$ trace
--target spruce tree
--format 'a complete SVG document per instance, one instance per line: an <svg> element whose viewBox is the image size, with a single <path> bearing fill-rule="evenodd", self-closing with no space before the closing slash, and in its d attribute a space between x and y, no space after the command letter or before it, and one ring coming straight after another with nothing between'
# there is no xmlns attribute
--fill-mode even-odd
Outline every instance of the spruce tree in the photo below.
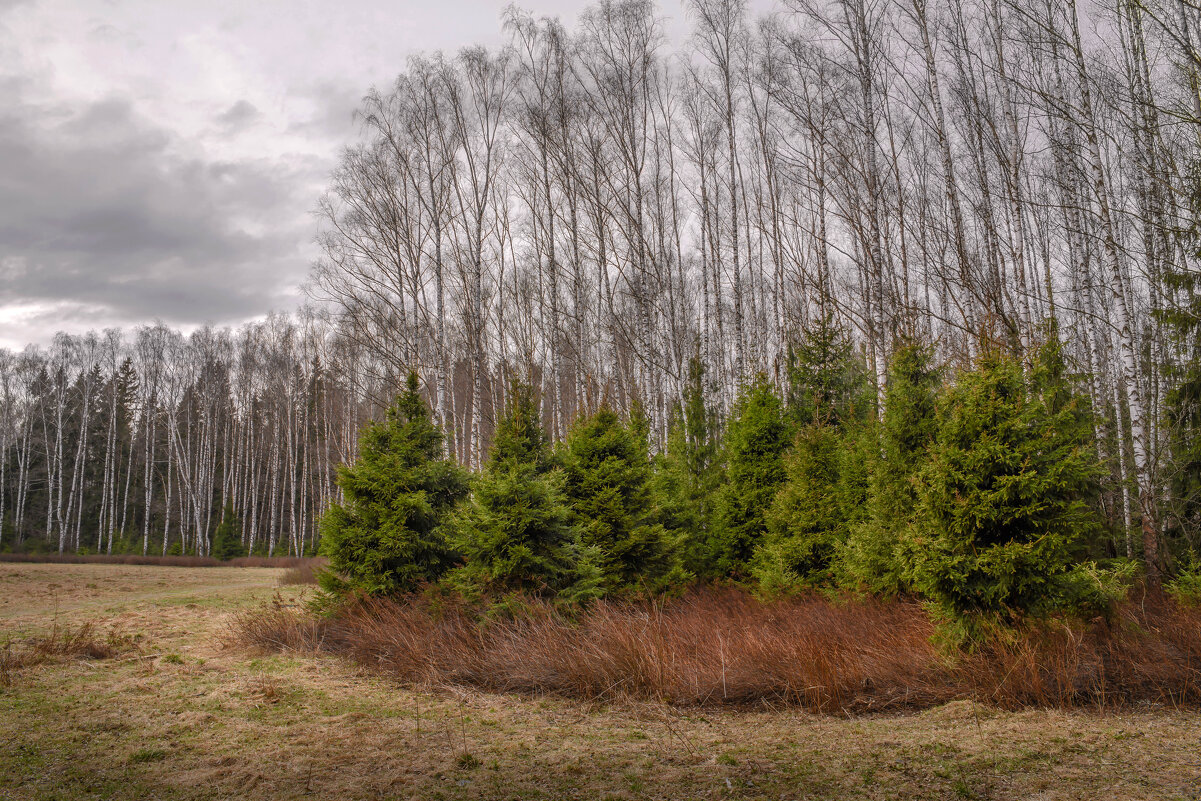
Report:
<svg viewBox="0 0 1201 801"><path fill-rule="evenodd" d="M917 475L926 462L937 432L936 401L940 382L939 373L933 366L931 348L915 342L904 342L894 350L886 386L878 449L869 461L871 477L866 520L852 529L842 560L843 581L853 585L862 585L877 593L892 594L905 589L905 564L910 558L907 535L913 523L917 496Z"/></svg>
<svg viewBox="0 0 1201 801"><path fill-rule="evenodd" d="M787 353L787 369L789 384L787 395L787 412L790 419L799 426L814 424L840 425L844 422L869 419L873 410L871 391L863 363L855 357L853 343L848 333L839 323L831 310L814 322L797 343L790 343Z"/></svg>
<svg viewBox="0 0 1201 801"><path fill-rule="evenodd" d="M215 531L211 553L214 558L225 560L247 556L247 550L241 542L238 521L231 504L226 504L223 511L223 517Z"/></svg>
<svg viewBox="0 0 1201 801"><path fill-rule="evenodd" d="M340 466L337 479L346 501L332 505L321 520L321 552L329 558L328 569L321 578L322 587L331 592L355 591L370 594L387 594L412 590L424 582L437 581L453 561L443 528L446 515L468 491L468 474L444 454L444 436L433 422L428 408L419 392L416 374L410 374L405 389L387 412L385 420L367 425L361 434L359 459L353 464Z"/></svg>
<svg viewBox="0 0 1201 801"><path fill-rule="evenodd" d="M1088 447L1071 423L1071 406L1055 409L1040 399L1015 358L988 353L974 370L961 374L940 403L938 433L928 462L919 474L912 576L916 588L947 614L963 622L1046 611L1057 602L1075 547L1099 531L1099 522L1092 504L1098 470Z"/></svg>
<svg viewBox="0 0 1201 801"><path fill-rule="evenodd" d="M684 567L695 575L707 577L714 575L714 567L710 560L709 539L713 523L714 503L720 482L719 444L715 435L716 420L705 402L703 386L704 367L695 356L689 363L689 374L681 403L675 406L671 419L666 451L655 460L655 494L661 521L668 531L678 533L682 546Z"/></svg>
<svg viewBox="0 0 1201 801"><path fill-rule="evenodd" d="M803 585L820 583L827 579L834 560L845 538L848 511L840 495L840 470L844 444L840 431L832 426L809 424L801 430L785 460L785 480L766 514L767 534L755 555L753 573L762 590L770 594L785 592Z"/></svg>
<svg viewBox="0 0 1201 801"><path fill-rule="evenodd" d="M872 451L871 404L863 365L855 356L849 338L829 314L819 320L790 351L789 417L802 424L791 451L785 458L785 480L767 512L767 534L755 557L753 571L762 591L774 593L830 581L852 525L862 518L866 493L866 461Z"/></svg>
<svg viewBox="0 0 1201 801"><path fill-rule="evenodd" d="M608 407L602 407L595 415L576 421L563 447L564 489L578 530L581 548L595 552L607 589L659 588L678 577L678 560L671 541L662 525L656 522L651 487L652 471L645 440Z"/></svg>
<svg viewBox="0 0 1201 801"><path fill-rule="evenodd" d="M1169 544L1179 555L1201 549L1201 267L1197 264L1201 257L1201 161L1194 161L1190 167L1187 189L1191 222L1178 233L1190 257L1186 263L1177 266L1171 258L1165 262L1163 276L1166 287L1175 301L1159 314L1174 346L1167 351L1175 355L1165 364L1165 372L1172 385L1165 398L1165 415L1169 438L1168 457L1164 466L1170 489L1165 530Z"/></svg>
<svg viewBox="0 0 1201 801"><path fill-rule="evenodd" d="M766 532L765 515L785 477L783 456L789 444L789 427L784 418L781 399L765 378L761 377L745 389L728 424L723 444L727 473L716 503L716 519L710 545L710 559L717 575L743 576L748 572L749 563Z"/></svg>
<svg viewBox="0 0 1201 801"><path fill-rule="evenodd" d="M495 471L518 465L528 465L540 474L546 473L554 466L553 453L539 416L538 406L531 384L519 381L512 381L506 403L505 412L495 431L485 467L485 471Z"/></svg>
<svg viewBox="0 0 1201 801"><path fill-rule="evenodd" d="M1028 371L1031 400L1038 405L1043 415L1055 421L1061 447L1073 449L1091 477L1091 484L1082 487L1079 494L1095 507L1098 518L1103 513L1100 500L1105 470L1099 460L1095 446L1097 421L1089 395L1081 387L1082 375L1073 372L1060 336L1057 322L1053 319L1043 325L1043 340L1034 351ZM1105 557L1104 543L1100 538L1080 541L1079 556Z"/></svg>
<svg viewBox="0 0 1201 801"><path fill-rule="evenodd" d="M498 423L488 460L473 489L470 501L455 515L451 538L456 551L465 559L465 565L456 571L452 581L463 589L491 592L523 591L538 595L557 592L575 581L575 530L562 488L564 474L553 465L551 447L542 427L531 386L515 381L508 395L504 417Z"/></svg>

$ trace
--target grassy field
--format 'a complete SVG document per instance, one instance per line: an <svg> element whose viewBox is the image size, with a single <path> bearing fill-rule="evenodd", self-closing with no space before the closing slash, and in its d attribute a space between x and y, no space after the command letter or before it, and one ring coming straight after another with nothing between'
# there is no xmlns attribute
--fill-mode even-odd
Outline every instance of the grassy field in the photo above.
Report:
<svg viewBox="0 0 1201 801"><path fill-rule="evenodd" d="M7 799L143 798L520 799L764 798L1201 799L1201 715L1165 708L1110 715L1040 711L1007 713L959 701L915 715L843 719L782 710L694 710L650 704L592 705L569 701L462 692L414 692L330 657L264 656L229 643L232 614L263 603L298 603L306 589L275 586L283 570L255 568L176 568L112 565L0 564L0 649L16 655L38 637L88 624L109 655L101 660L61 655L11 672L0 690L0 797Z"/></svg>

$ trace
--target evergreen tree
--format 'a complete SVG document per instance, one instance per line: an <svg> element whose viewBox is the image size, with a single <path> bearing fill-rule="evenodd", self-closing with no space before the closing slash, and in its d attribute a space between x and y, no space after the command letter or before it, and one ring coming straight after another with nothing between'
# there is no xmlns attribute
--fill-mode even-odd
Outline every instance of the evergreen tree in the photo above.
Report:
<svg viewBox="0 0 1201 801"><path fill-rule="evenodd" d="M552 468L551 448L540 422L531 386L515 381L509 394L505 414L498 424L489 458L473 489L471 500L454 519L452 542L466 562L453 576L454 583L471 590L500 591L525 591L537 594L559 591L575 580L575 533L562 488L562 470Z"/></svg>
<svg viewBox="0 0 1201 801"><path fill-rule="evenodd" d="M241 541L238 521L231 504L226 504L221 521L215 530L211 553L214 558L225 560L246 556L247 552L245 547Z"/></svg>
<svg viewBox="0 0 1201 801"><path fill-rule="evenodd" d="M789 386L787 397L788 417L798 425L817 424L839 425L846 421L867 419L872 412L871 388L866 376L863 363L855 357L853 344L848 332L839 324L832 309L813 324L797 343L789 345L787 355Z"/></svg>
<svg viewBox="0 0 1201 801"><path fill-rule="evenodd" d="M382 422L370 423L361 433L359 458L355 464L339 466L338 481L346 502L333 504L321 520L321 552L329 558L329 568L320 583L329 592L359 591L370 594L386 594L414 589L423 582L438 580L450 565L453 558L442 525L447 514L466 493L469 484L466 472L444 455L444 436L432 421L430 412L419 392L416 375L410 374L405 388Z"/></svg>
<svg viewBox="0 0 1201 801"><path fill-rule="evenodd" d="M680 577L672 542L661 524L656 523L651 490L652 471L645 441L631 426L624 425L616 413L603 406L595 415L579 420L571 430L563 448L564 488L579 534L581 547L595 550L606 586L611 589L634 588L659 588Z"/></svg>
<svg viewBox="0 0 1201 801"><path fill-rule="evenodd" d="M866 493L866 463L874 446L870 398L863 366L855 355L848 336L828 315L811 328L791 351L789 416L802 425L785 463L785 479L767 514L767 535L756 553L753 570L763 592L782 592L802 586L828 582L848 537L851 525L862 518Z"/></svg>
<svg viewBox="0 0 1201 801"><path fill-rule="evenodd" d="M911 558L907 545L907 530L913 525L917 494L917 475L926 462L937 432L936 401L940 381L938 371L933 367L931 348L914 342L906 342L897 347L892 358L886 387L878 450L869 461L871 475L867 520L852 529L842 563L844 581L851 584L861 584L878 593L896 593L904 588L905 563Z"/></svg>
<svg viewBox="0 0 1201 801"><path fill-rule="evenodd" d="M784 420L781 400L767 380L761 377L743 391L728 424L724 444L727 475L716 502L716 520L710 547L711 564L718 575L745 575L751 558L766 533L765 515L785 477L783 457L789 443L788 426Z"/></svg>
<svg viewBox="0 0 1201 801"><path fill-rule="evenodd" d="M1185 265L1165 264L1164 281L1175 303L1162 312L1161 318L1173 341L1175 357L1168 362L1165 371L1173 384L1165 399L1166 422L1169 435L1169 457L1165 466L1171 492L1165 529L1171 545L1179 552L1201 551L1201 268L1197 265L1201 257L1201 161L1192 165L1188 193L1192 224L1179 233L1192 257Z"/></svg>
<svg viewBox="0 0 1201 801"><path fill-rule="evenodd" d="M531 385L520 381L515 381L511 384L504 415L497 425L485 467L485 471L497 471L516 465L528 465L541 474L548 472L553 466L553 453L539 416L538 406Z"/></svg>
<svg viewBox="0 0 1201 801"><path fill-rule="evenodd" d="M831 426L809 424L801 430L785 460L785 480L766 514L767 534L756 553L752 571L762 590L769 593L785 592L804 584L820 583L827 578L834 559L845 538L848 511L840 494L840 468L845 444L839 430Z"/></svg>
<svg viewBox="0 0 1201 801"><path fill-rule="evenodd" d="M1057 323L1053 318L1043 326L1043 340L1034 350L1028 375L1032 401L1040 407L1042 414L1055 421L1059 439L1079 451L1079 458L1087 467L1092 483L1081 488L1081 496L1090 500L1099 518L1103 512L1100 500L1105 470L1098 460L1095 447L1097 420L1088 394L1079 387L1081 375L1073 373L1060 336ZM1087 556L1103 557L1108 554L1097 548L1104 544L1100 539L1081 540L1078 555L1081 559Z"/></svg>
<svg viewBox="0 0 1201 801"><path fill-rule="evenodd" d="M669 531L677 533L682 543L684 568L699 576L711 576L714 572L708 547L714 512L713 507L720 482L719 444L714 434L716 422L704 399L703 383L704 369L700 360L694 357L689 364L689 374L681 404L675 406L670 422L667 449L655 461L655 493L661 522Z"/></svg>
<svg viewBox="0 0 1201 801"><path fill-rule="evenodd" d="M970 623L971 619L1043 611L1056 602L1075 547L1099 530L1099 522L1091 504L1097 473L1095 461L1069 420L1071 407L1055 410L1036 395L1016 359L989 354L982 358L975 370L962 374L940 404L938 434L928 463L920 472L912 572L913 584L947 614Z"/></svg>

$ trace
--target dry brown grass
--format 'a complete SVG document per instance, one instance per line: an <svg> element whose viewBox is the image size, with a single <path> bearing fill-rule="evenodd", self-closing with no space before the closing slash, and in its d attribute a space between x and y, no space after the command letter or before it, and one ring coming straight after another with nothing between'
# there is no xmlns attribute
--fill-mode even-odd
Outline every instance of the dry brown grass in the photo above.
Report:
<svg viewBox="0 0 1201 801"><path fill-rule="evenodd" d="M795 706L684 706L629 699L610 704L517 693L489 693L454 687L428 692L338 657L248 652L221 637L237 614L278 596L267 611L301 610L308 588L276 586L280 571L100 565L0 565L0 598L33 599L42 611L33 617L26 599L0 611L0 632L48 633L55 620L140 635L137 652L101 661L59 658L22 672L14 686L0 689L0 797L14 801L84 798L206 800L252 797L266 801L323 798L369 801L382 798L458 801L579 798L630 801L696 798L754 801L903 798L1076 801L1083 798L1192 799L1201 785L1201 716L1190 710L1138 707L1117 711L1034 709L1010 712L963 700L910 714L814 716ZM309 628L289 638L327 650ZM56 594L38 594L47 583L59 584Z"/></svg>
<svg viewBox="0 0 1201 801"><path fill-rule="evenodd" d="M11 686L20 671L28 668L65 660L98 660L107 659L133 647L133 640L112 631L102 635L91 621L77 626L60 625L56 622L47 634L17 639L9 639L0 646L0 686Z"/></svg>
<svg viewBox="0 0 1201 801"><path fill-rule="evenodd" d="M239 608L269 599L272 587L283 571L278 569L217 567L199 569L133 565L0 563L0 643L4 638L46 633L55 620L76 625L89 621L101 623L115 610L135 607L151 618L177 606L198 603L211 609L216 607Z"/></svg>
<svg viewBox="0 0 1201 801"><path fill-rule="evenodd" d="M328 560L321 557L307 560L303 563L289 568L281 575L278 584L283 585L318 585L318 571L325 567Z"/></svg>
<svg viewBox="0 0 1201 801"><path fill-rule="evenodd" d="M169 556L116 554L93 554L89 555L69 554L38 554L0 553L0 562L19 563L136 565L167 567L248 567L287 568L302 567L317 560L313 557L299 557L285 556L269 557L257 556L239 557L224 561L211 557L176 555Z"/></svg>
<svg viewBox="0 0 1201 801"><path fill-rule="evenodd" d="M996 636L954 666L953 675L969 697L1008 708L1093 706L1101 709L1153 704L1189 708L1201 707L1201 607L1180 605L1166 596L1139 602L1129 601L1120 607L1111 623L1100 619L1089 622L1055 621L1009 636Z"/></svg>
<svg viewBox="0 0 1201 801"><path fill-rule="evenodd" d="M922 607L910 601L844 600L836 603L817 597L765 603L738 591L705 590L659 603L601 602L571 620L548 605L532 604L522 616L481 620L470 608L431 605L428 600L366 600L348 606L332 619L322 619L281 607L240 615L235 628L241 642L270 650L330 651L415 684L469 687L489 691L548 694L592 700L647 699L685 705L787 704L814 712L844 714L929 707L960 698L1005 708L1054 707L1122 708L1144 703L1193 708L1201 705L1201 610L1179 607L1166 599L1149 606L1126 604L1113 624L1054 622L996 638L968 654L949 655L932 645L933 625Z"/></svg>

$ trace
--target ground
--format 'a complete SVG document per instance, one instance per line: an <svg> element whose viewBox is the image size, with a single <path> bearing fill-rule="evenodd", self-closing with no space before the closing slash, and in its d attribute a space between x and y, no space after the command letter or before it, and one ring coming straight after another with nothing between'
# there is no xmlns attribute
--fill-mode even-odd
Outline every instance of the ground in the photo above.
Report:
<svg viewBox="0 0 1201 801"><path fill-rule="evenodd" d="M0 690L0 797L7 799L429 798L546 799L760 798L1201 799L1201 714L1164 708L1113 713L1047 711L1003 712L963 701L912 715L848 719L815 716L791 710L695 710L644 704L595 705L566 700L408 689L332 657L256 654L229 641L233 614L269 602L296 603L308 589L276 586L281 570L245 568L164 568L143 566L0 564L0 648L21 648L31 637L90 623L119 653L101 660L64 659L16 671Z"/></svg>

